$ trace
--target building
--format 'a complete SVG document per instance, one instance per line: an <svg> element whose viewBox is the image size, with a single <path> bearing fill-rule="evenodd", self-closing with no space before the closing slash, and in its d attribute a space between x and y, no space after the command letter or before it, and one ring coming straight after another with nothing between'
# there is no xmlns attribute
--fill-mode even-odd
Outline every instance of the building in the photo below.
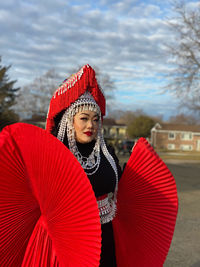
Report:
<svg viewBox="0 0 200 267"><path fill-rule="evenodd" d="M123 125L116 124L114 125L104 125L103 123L103 129L104 137L108 139L112 139L121 140L127 139L127 126Z"/></svg>
<svg viewBox="0 0 200 267"><path fill-rule="evenodd" d="M198 125L185 125L167 124L157 123L151 130L151 142L154 148L160 150L164 149L169 150L190 151L199 151L200 153L200 126Z"/></svg>
<svg viewBox="0 0 200 267"><path fill-rule="evenodd" d="M118 124L114 119L106 118L103 121L103 131L104 137L108 142L114 144L112 145L116 146L122 141L127 139L127 126L123 124Z"/></svg>

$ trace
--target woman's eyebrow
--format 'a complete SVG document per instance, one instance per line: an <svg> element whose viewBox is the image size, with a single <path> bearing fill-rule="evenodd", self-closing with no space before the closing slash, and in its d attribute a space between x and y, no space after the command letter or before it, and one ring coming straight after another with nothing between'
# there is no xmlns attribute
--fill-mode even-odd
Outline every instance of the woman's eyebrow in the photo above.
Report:
<svg viewBox="0 0 200 267"><path fill-rule="evenodd" d="M81 116L85 116L89 117L91 116L87 113L82 112L80 115ZM99 115L98 114L94 114L96 115L92 116L92 119L97 118L99 119Z"/></svg>
<svg viewBox="0 0 200 267"><path fill-rule="evenodd" d="M82 112L84 113L79 114L81 115L85 115L89 116L89 114Z"/></svg>

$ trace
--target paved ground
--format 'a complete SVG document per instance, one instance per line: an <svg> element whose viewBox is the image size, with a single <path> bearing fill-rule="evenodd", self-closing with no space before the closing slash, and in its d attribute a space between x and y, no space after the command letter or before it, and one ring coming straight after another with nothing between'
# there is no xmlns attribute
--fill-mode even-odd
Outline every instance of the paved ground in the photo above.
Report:
<svg viewBox="0 0 200 267"><path fill-rule="evenodd" d="M200 267L200 163L190 162L190 163L181 161L169 160L165 162L173 174L175 178L177 186L178 191L179 205L179 209L175 231L170 250L164 265L164 267ZM121 163L126 161L126 158L120 158Z"/></svg>
<svg viewBox="0 0 200 267"><path fill-rule="evenodd" d="M166 267L200 267L200 163L196 164L195 163L177 162L172 163L166 162L169 168L173 174L175 178L177 184L179 203L179 209L175 231L170 250L168 256L164 265Z"/></svg>

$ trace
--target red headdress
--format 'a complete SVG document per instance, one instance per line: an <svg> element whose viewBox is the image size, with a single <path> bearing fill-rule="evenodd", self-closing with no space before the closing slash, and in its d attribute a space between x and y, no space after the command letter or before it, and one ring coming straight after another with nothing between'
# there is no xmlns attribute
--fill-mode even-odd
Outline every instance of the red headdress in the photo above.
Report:
<svg viewBox="0 0 200 267"><path fill-rule="evenodd" d="M73 103L82 95L87 91L90 92L96 102L100 108L102 117L105 115L105 98L96 79L95 75L95 71L87 64L82 67L76 74L72 75L69 79L65 80L59 88L55 92L50 102L46 125L46 130L50 133L54 125L54 117L63 110L69 107Z"/></svg>

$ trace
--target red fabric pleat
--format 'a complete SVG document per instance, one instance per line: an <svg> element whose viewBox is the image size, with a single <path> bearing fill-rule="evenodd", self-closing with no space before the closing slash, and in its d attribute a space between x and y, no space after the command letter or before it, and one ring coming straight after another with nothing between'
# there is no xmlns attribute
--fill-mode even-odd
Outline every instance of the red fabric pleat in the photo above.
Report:
<svg viewBox="0 0 200 267"><path fill-rule="evenodd" d="M43 216L41 216L36 225L29 240L23 260L22 267L39 266L47 266L51 267L56 266L54 267L59 266L59 265L54 248L53 249L52 241L48 234L48 230Z"/></svg>
<svg viewBox="0 0 200 267"><path fill-rule="evenodd" d="M1 231L0 240L0 266L93 266L99 266L101 243L101 230L99 214L96 199L90 183L84 171L79 163L69 150L56 138L45 131L35 126L21 123L19 123L6 127L0 134L0 227Z"/></svg>
<svg viewBox="0 0 200 267"><path fill-rule="evenodd" d="M117 208L117 214L113 222L114 233L116 246L117 267L125 267L140 266L157 267L162 266L167 256L173 235L177 216L178 204L177 191L175 181L171 173L167 167L144 138L140 138L135 146L121 178L119 185Z"/></svg>
<svg viewBox="0 0 200 267"><path fill-rule="evenodd" d="M0 133L0 233L0 266L21 266L21 265L28 241L34 228L36 222L40 216L40 208L31 188L23 158L20 152L19 147L15 145L15 141L10 134L8 127Z"/></svg>

